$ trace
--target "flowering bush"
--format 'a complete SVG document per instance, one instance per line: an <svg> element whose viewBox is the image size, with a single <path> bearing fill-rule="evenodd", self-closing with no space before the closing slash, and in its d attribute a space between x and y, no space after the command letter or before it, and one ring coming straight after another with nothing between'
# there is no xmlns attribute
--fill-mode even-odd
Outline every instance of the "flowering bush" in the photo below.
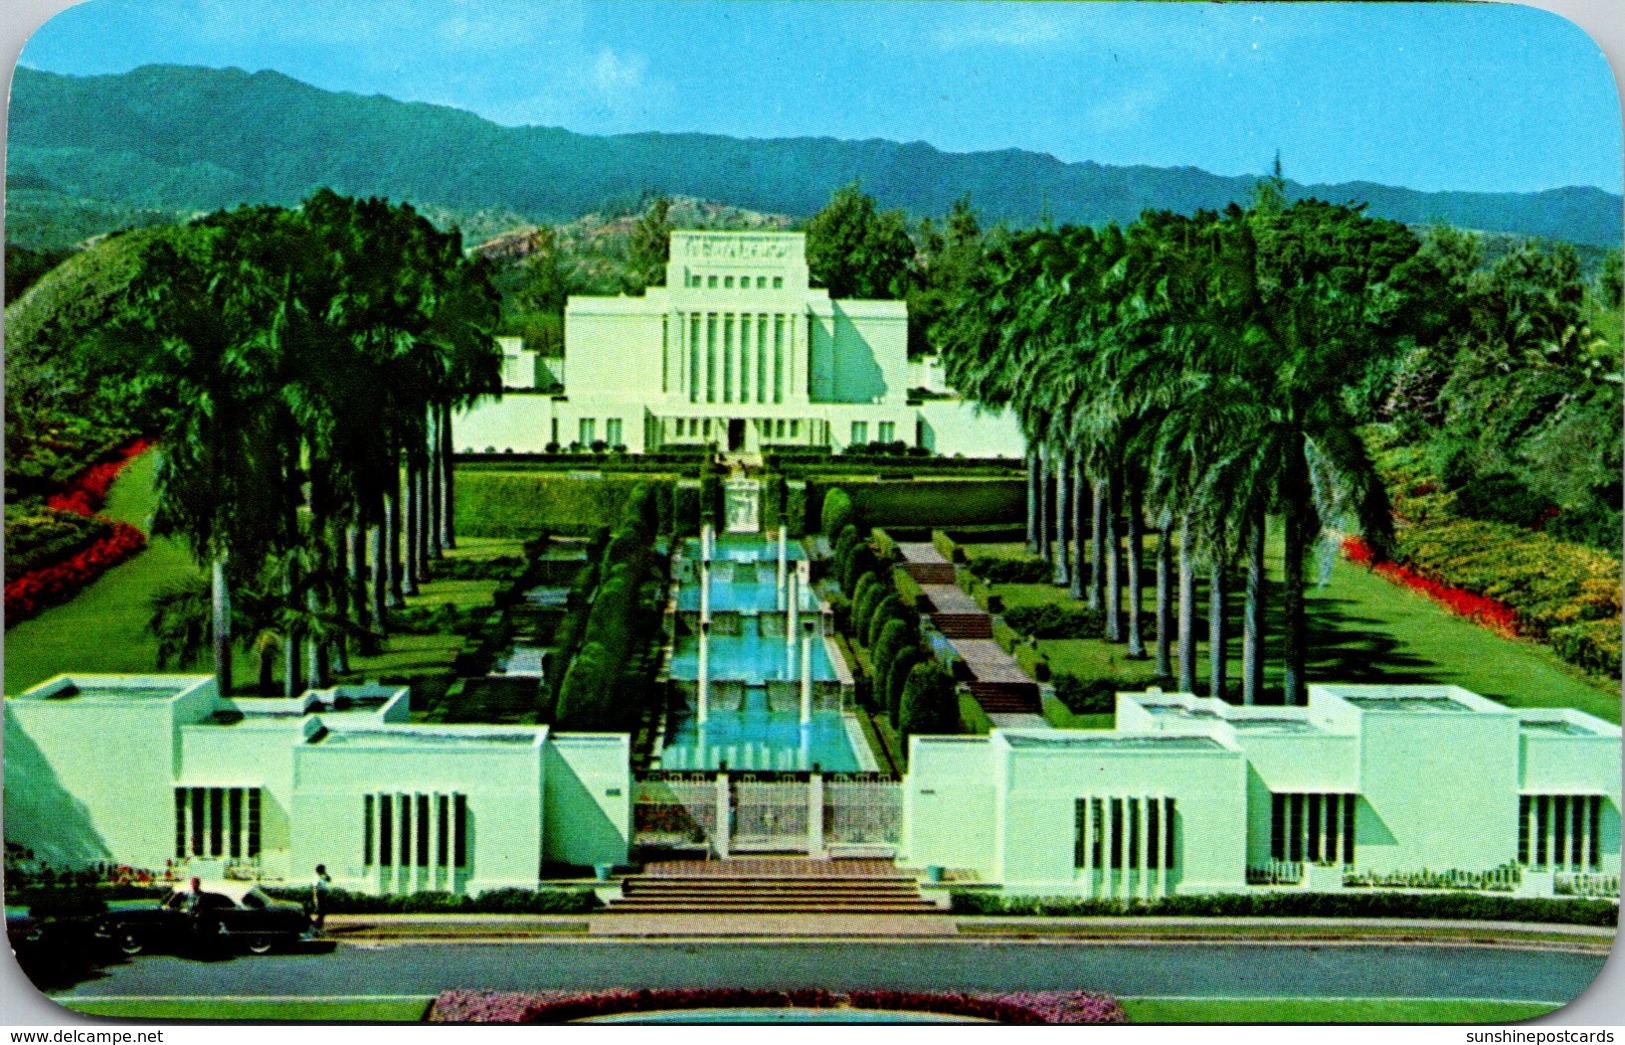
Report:
<svg viewBox="0 0 1625 1045"><path fill-rule="evenodd" d="M31 571L14 581L6 583L4 593L7 625L31 617L46 607L65 601L108 569L146 547L146 536L134 527L122 522L113 522L109 536L98 540L61 562Z"/></svg>
<svg viewBox="0 0 1625 1045"><path fill-rule="evenodd" d="M1467 618L1509 637L1518 634L1518 619L1512 609L1499 601L1439 582L1420 575L1407 566L1388 561L1374 563L1374 552L1362 538L1355 536L1344 539L1343 552L1352 563L1373 568L1379 575L1419 593L1456 614Z"/></svg>
<svg viewBox="0 0 1625 1045"><path fill-rule="evenodd" d="M59 536L44 535L45 544L35 543L24 561L30 567L19 576L8 575L4 593L7 626L30 617L47 607L67 600L108 569L145 548L146 536L128 523L107 520L93 514L102 506L115 479L131 459L151 446L149 439L137 438L114 452L114 456L85 470L67 489L48 497L49 528ZM102 534L86 541L60 537L71 530L73 516L94 520L83 532ZM66 558L48 565L36 565L47 558L46 550L68 554ZM9 519L6 532L8 552L12 551L14 528ZM15 534L26 546L36 535Z"/></svg>
<svg viewBox="0 0 1625 1045"><path fill-rule="evenodd" d="M609 1015L691 1009L760 1008L854 1009L958 1015L1015 1024L1088 1024L1129 1022L1126 1013L1110 995L1081 992L969 993L943 992L875 991L834 992L820 988L779 990L738 988L637 989L633 990L508 992L455 990L442 992L428 1012L429 1023L561 1023Z"/></svg>
<svg viewBox="0 0 1625 1045"><path fill-rule="evenodd" d="M105 519L41 507L9 509L5 521L5 580L15 581L30 571L57 561L110 534L112 525Z"/></svg>

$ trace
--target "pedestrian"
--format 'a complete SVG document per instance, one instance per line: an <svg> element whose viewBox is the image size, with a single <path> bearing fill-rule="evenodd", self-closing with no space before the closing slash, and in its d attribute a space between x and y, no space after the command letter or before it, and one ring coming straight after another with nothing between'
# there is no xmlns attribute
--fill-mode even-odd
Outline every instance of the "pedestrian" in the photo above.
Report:
<svg viewBox="0 0 1625 1045"><path fill-rule="evenodd" d="M315 876L312 887L311 902L312 923L315 931L320 932L324 930L327 901L327 894L332 881L323 863L315 866Z"/></svg>

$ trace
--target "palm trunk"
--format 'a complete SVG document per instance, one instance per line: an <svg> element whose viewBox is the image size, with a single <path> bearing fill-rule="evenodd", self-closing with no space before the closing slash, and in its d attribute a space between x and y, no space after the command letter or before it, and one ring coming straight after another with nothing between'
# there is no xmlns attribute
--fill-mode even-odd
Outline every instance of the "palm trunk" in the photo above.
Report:
<svg viewBox="0 0 1625 1045"><path fill-rule="evenodd" d="M1038 451L1038 503L1037 554L1047 560L1051 554L1050 526L1049 465L1049 455L1042 445Z"/></svg>
<svg viewBox="0 0 1625 1045"><path fill-rule="evenodd" d="M1091 532L1090 573L1087 605L1090 609L1101 610L1104 604L1107 571L1107 545L1111 528L1108 519L1110 508L1110 495L1108 483L1096 482L1092 486L1093 504Z"/></svg>
<svg viewBox="0 0 1625 1045"><path fill-rule="evenodd" d="M1225 697L1227 667L1225 627L1227 572L1220 555L1217 551L1211 567L1209 591L1209 695L1221 699Z"/></svg>
<svg viewBox="0 0 1625 1045"><path fill-rule="evenodd" d="M306 689L319 689L325 686L322 644L313 637L305 642L306 664ZM312 590L307 593L306 606L313 619L320 611L320 600L316 591Z"/></svg>
<svg viewBox="0 0 1625 1045"><path fill-rule="evenodd" d="M1040 475L1041 463L1039 456L1035 449L1029 448L1027 455L1027 505L1026 528L1026 549L1029 554L1038 554L1038 528Z"/></svg>
<svg viewBox="0 0 1625 1045"><path fill-rule="evenodd" d="M369 528L368 534L370 557L372 630L380 636L388 633L388 615L387 596L388 584L385 543L385 525L381 521Z"/></svg>
<svg viewBox="0 0 1625 1045"><path fill-rule="evenodd" d="M418 559L420 553L419 516L417 505L418 491L415 482L416 468L409 459L406 465L406 474L403 488L404 566L401 581L402 595L411 596L418 594L418 580L421 574Z"/></svg>
<svg viewBox="0 0 1625 1045"><path fill-rule="evenodd" d="M401 551L401 512L399 486L399 475L397 471L385 493L385 516L384 520L385 534L386 571L388 582L388 608L402 608L404 604Z"/></svg>
<svg viewBox="0 0 1625 1045"><path fill-rule="evenodd" d="M230 593L226 578L226 553L222 552L212 562L211 573L212 651L218 692L223 697L230 694L233 684L233 677Z"/></svg>
<svg viewBox="0 0 1625 1045"><path fill-rule="evenodd" d="M1126 656L1131 659L1146 659L1148 655L1146 650L1141 623L1142 589L1143 531L1141 492L1140 485L1136 482L1130 485L1127 515L1128 561L1127 565L1128 607L1128 647Z"/></svg>
<svg viewBox="0 0 1625 1045"><path fill-rule="evenodd" d="M1081 600L1085 597L1087 585L1083 557L1085 532L1089 529L1088 522L1091 509L1091 493L1079 458L1073 457L1070 465L1073 469L1072 478L1072 532L1074 553L1070 579L1069 594L1073 599Z"/></svg>
<svg viewBox="0 0 1625 1045"><path fill-rule="evenodd" d="M1249 522L1248 537L1248 563L1243 628L1243 686L1242 703L1251 705L1259 702L1263 688L1265 632L1264 611L1267 596L1265 570L1265 516L1261 506Z"/></svg>
<svg viewBox="0 0 1625 1045"><path fill-rule="evenodd" d="M283 691L286 698L298 697L300 652L301 645L296 627L290 626L283 637ZM291 611L295 604L295 593L297 589L296 569L291 560L284 571L284 603Z"/></svg>
<svg viewBox="0 0 1625 1045"><path fill-rule="evenodd" d="M417 565L420 583L427 583L432 579L428 565L429 557L428 518L428 464L420 461L417 467L415 477L417 525Z"/></svg>
<svg viewBox="0 0 1625 1045"><path fill-rule="evenodd" d="M426 507L426 531L424 537L427 559L434 560L440 559L440 549L435 537L440 528L441 485L442 475L440 464L440 456L436 451L438 443L436 430L437 422L434 412L431 408L428 412Z"/></svg>
<svg viewBox="0 0 1625 1045"><path fill-rule="evenodd" d="M1056 489L1055 508L1055 541L1053 561L1053 583L1057 586L1070 585L1072 568L1070 549L1071 541L1070 526L1071 514L1068 454L1056 453L1054 464Z"/></svg>
<svg viewBox="0 0 1625 1045"><path fill-rule="evenodd" d="M331 538L334 547L335 561L335 616L341 620L349 620L352 594L352 588L349 559L349 536L342 524L335 523L331 529ZM341 674L347 674L349 670L347 641L341 636L333 644L331 652L334 670Z"/></svg>
<svg viewBox="0 0 1625 1045"><path fill-rule="evenodd" d="M275 678L276 648L269 643L260 643L257 650L258 672L258 694L268 697L273 695L275 690Z"/></svg>
<svg viewBox="0 0 1625 1045"><path fill-rule="evenodd" d="M1304 562L1309 542L1309 482L1302 438L1298 435L1292 442L1283 481L1285 514L1284 553L1284 588L1283 597L1285 640L1283 680L1285 704L1290 705L1306 704L1306 666L1308 642L1305 600L1306 586Z"/></svg>
<svg viewBox="0 0 1625 1045"><path fill-rule="evenodd" d="M349 526L347 534L350 548L349 563L350 589L355 623L362 627L369 627L369 574L367 550L367 529L361 522L362 516L359 510L356 515L357 521Z"/></svg>
<svg viewBox="0 0 1625 1045"><path fill-rule="evenodd" d="M1181 515L1179 535L1180 541L1178 561L1178 687L1181 692L1194 693L1196 685L1195 596L1194 567L1190 544L1191 538L1189 511Z"/></svg>
<svg viewBox="0 0 1625 1045"><path fill-rule="evenodd" d="M440 535L442 548L447 551L456 549L455 528L455 485L454 462L454 439L451 405L447 403L441 405L442 419L440 434L442 453L442 481L441 488L442 498Z"/></svg>
<svg viewBox="0 0 1625 1045"><path fill-rule="evenodd" d="M1156 626L1155 671L1159 678L1169 677L1173 674L1171 659L1173 639L1172 632L1172 559L1169 527L1165 521L1158 529L1158 543L1156 559Z"/></svg>
<svg viewBox="0 0 1625 1045"><path fill-rule="evenodd" d="M1108 498L1107 517L1108 540L1105 552L1106 570L1105 641L1116 643L1124 640L1122 593L1121 514L1121 489L1119 476L1110 473L1106 480Z"/></svg>

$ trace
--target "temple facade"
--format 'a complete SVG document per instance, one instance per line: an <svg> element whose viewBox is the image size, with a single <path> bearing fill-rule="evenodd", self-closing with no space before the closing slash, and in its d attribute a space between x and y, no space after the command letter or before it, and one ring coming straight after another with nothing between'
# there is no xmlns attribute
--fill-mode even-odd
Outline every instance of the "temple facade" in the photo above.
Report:
<svg viewBox="0 0 1625 1045"><path fill-rule="evenodd" d="M902 301L836 300L810 283L804 233L673 231L665 287L650 287L643 296L571 296L565 314L565 359L543 359L525 351L515 339L504 339L506 395L468 410L456 423L456 448L466 452L515 452L622 447L631 453L707 445L724 452L755 453L779 447L817 447L839 452L852 445L899 442L945 455L1019 457L1025 447L1013 418L980 413L945 387L934 361L907 358L907 307Z"/></svg>

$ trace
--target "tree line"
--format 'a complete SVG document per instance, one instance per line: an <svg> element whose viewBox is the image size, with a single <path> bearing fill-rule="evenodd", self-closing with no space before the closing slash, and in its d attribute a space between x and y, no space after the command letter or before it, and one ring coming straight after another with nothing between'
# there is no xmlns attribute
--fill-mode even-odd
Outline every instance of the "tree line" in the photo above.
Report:
<svg viewBox="0 0 1625 1045"><path fill-rule="evenodd" d="M144 246L110 324L78 349L160 442L153 532L181 539L211 576L199 584L155 596L152 615L162 660L185 663L210 648L221 691L231 692L233 639L259 652L261 692L273 687L275 651L280 650L284 693L326 685L332 671L347 671L350 650L373 651L390 630L390 614L429 577L430 562L455 545L452 413L483 394L500 394L501 355L492 336L501 309L485 262L464 257L459 234L439 232L409 206L346 198L321 189L297 208L250 207L214 214Z"/></svg>

